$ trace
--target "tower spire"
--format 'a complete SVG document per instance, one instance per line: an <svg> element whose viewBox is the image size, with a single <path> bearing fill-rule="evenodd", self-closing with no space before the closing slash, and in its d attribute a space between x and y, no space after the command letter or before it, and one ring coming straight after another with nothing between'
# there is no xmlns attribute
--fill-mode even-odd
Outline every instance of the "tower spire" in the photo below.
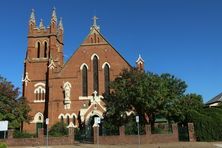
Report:
<svg viewBox="0 0 222 148"><path fill-rule="evenodd" d="M45 29L43 22L43 19L40 20L39 28L41 29Z"/></svg>
<svg viewBox="0 0 222 148"><path fill-rule="evenodd" d="M29 24L30 23L34 23L35 24L36 23L35 16L35 12L33 8L30 16Z"/></svg>
<svg viewBox="0 0 222 148"><path fill-rule="evenodd" d="M51 23L53 21L57 22L56 9L57 8L53 7L52 15L51 19Z"/></svg>
<svg viewBox="0 0 222 148"><path fill-rule="evenodd" d="M58 28L62 30L65 29L63 27L62 18L61 16L60 18Z"/></svg>

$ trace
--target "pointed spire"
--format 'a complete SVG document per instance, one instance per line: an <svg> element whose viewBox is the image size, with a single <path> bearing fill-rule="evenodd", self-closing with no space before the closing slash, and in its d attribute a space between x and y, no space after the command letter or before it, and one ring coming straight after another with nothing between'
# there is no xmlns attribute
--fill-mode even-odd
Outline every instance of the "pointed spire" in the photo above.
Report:
<svg viewBox="0 0 222 148"><path fill-rule="evenodd" d="M136 63L140 63L140 62L144 63L144 61L139 53L139 56L136 62Z"/></svg>
<svg viewBox="0 0 222 148"><path fill-rule="evenodd" d="M30 16L29 24L30 23L36 23L35 16L35 12L33 8Z"/></svg>
<svg viewBox="0 0 222 148"><path fill-rule="evenodd" d="M60 17L58 28L62 30L63 30L63 28L62 17Z"/></svg>
<svg viewBox="0 0 222 148"><path fill-rule="evenodd" d="M91 19L93 19L93 24L91 28L90 29L92 30L94 28L98 30L99 31L100 31L100 27L98 26L97 25L97 19L100 19L95 16Z"/></svg>
<svg viewBox="0 0 222 148"><path fill-rule="evenodd" d="M39 28L41 29L45 29L43 22L43 19L40 20Z"/></svg>
<svg viewBox="0 0 222 148"><path fill-rule="evenodd" d="M52 13L51 21L53 21L57 22L56 9L54 6Z"/></svg>

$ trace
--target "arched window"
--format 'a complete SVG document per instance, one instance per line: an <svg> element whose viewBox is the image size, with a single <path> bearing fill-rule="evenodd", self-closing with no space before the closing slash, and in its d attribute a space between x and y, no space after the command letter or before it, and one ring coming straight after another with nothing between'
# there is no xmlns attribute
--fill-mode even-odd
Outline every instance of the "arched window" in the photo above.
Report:
<svg viewBox="0 0 222 148"><path fill-rule="evenodd" d="M94 41L96 44L96 34L94 32Z"/></svg>
<svg viewBox="0 0 222 148"><path fill-rule="evenodd" d="M34 91L35 97L34 103L35 102L45 102L45 84L40 82L41 83L38 83L34 85L35 89Z"/></svg>
<svg viewBox="0 0 222 148"><path fill-rule="evenodd" d="M72 121L75 126L76 124L76 119L74 115L73 116L73 121Z"/></svg>
<svg viewBox="0 0 222 148"><path fill-rule="evenodd" d="M67 117L67 124L69 125L70 120L68 115Z"/></svg>
<svg viewBox="0 0 222 148"><path fill-rule="evenodd" d="M91 38L91 43L93 43L93 38Z"/></svg>
<svg viewBox="0 0 222 148"><path fill-rule="evenodd" d="M47 55L47 42L45 42L44 45L44 56L46 59Z"/></svg>
<svg viewBox="0 0 222 148"><path fill-rule="evenodd" d="M82 95L84 96L88 96L88 79L87 68L85 64L82 69Z"/></svg>
<svg viewBox="0 0 222 148"><path fill-rule="evenodd" d="M95 92L96 90L98 94L99 92L99 81L98 66L98 57L96 56L94 56L93 61L93 88Z"/></svg>
<svg viewBox="0 0 222 148"><path fill-rule="evenodd" d="M61 118L61 122L64 122L64 119L62 115Z"/></svg>
<svg viewBox="0 0 222 148"><path fill-rule="evenodd" d="M105 90L105 94L109 94L109 86L110 78L110 74L109 65L107 64L105 64L104 69L104 82Z"/></svg>
<svg viewBox="0 0 222 148"><path fill-rule="evenodd" d="M40 42L38 42L37 45L37 58L40 58Z"/></svg>
<svg viewBox="0 0 222 148"><path fill-rule="evenodd" d="M100 41L99 37L97 37L97 41L99 44Z"/></svg>

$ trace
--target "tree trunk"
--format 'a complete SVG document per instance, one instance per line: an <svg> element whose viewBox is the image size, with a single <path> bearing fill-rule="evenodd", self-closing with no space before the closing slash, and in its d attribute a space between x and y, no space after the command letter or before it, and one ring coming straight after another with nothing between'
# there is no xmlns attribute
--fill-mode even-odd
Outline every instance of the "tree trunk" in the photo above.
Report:
<svg viewBox="0 0 222 148"><path fill-rule="evenodd" d="M150 114L149 117L151 128L151 133L154 133L155 125L155 115L154 114Z"/></svg>

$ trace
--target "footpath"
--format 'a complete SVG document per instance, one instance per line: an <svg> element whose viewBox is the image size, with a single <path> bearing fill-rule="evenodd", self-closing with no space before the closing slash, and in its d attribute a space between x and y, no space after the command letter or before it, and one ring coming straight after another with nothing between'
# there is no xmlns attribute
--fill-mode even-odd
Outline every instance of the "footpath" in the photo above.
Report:
<svg viewBox="0 0 222 148"><path fill-rule="evenodd" d="M106 145L88 144L80 144L68 145L64 145L48 146L48 148L218 148L222 148L222 142L177 142L173 143L169 143L151 144L144 144L146 145L141 144L140 146L136 145ZM10 148L47 148L46 146L26 146L24 147L23 145L22 147L18 146L8 147Z"/></svg>

